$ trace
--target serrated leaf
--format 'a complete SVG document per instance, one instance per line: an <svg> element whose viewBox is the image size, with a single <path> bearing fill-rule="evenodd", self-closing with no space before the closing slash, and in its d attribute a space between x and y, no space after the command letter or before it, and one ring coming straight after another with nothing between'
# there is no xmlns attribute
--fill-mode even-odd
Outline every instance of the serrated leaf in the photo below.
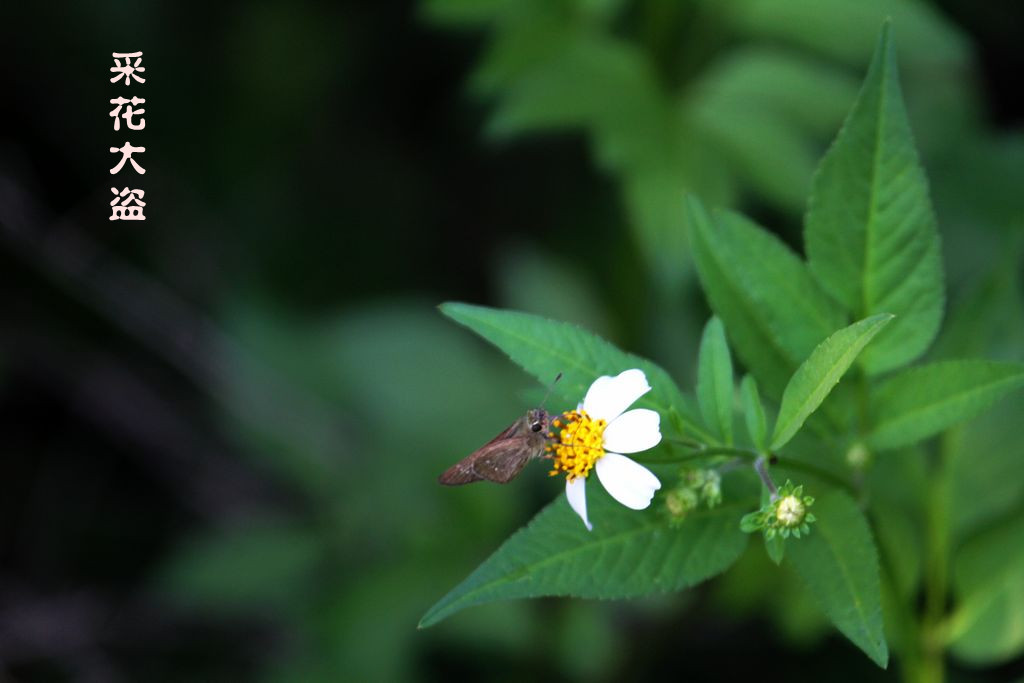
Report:
<svg viewBox="0 0 1024 683"><path fill-rule="evenodd" d="M911 444L940 432L952 425L977 415L1007 393L1024 386L1024 365L1016 363L974 360L940 362L908 369L893 377L878 388L872 397L871 410L873 427L868 437L869 444L876 449L893 448Z"/></svg>
<svg viewBox="0 0 1024 683"><path fill-rule="evenodd" d="M878 373L901 366L922 355L938 332L945 300L939 242L926 179L915 148L897 78L894 50L887 23L883 28L865 83L835 142L824 157L814 180L806 217L805 238L810 268L817 280L858 319L887 311L898 317L863 354L860 362L869 373Z"/></svg>
<svg viewBox="0 0 1024 683"><path fill-rule="evenodd" d="M543 510L525 527L508 539L491 557L425 614L419 625L426 628L467 607L498 600L551 596L572 596L590 598L625 598L679 590L694 585L723 571L734 563L746 547L748 536L739 530L736 519L752 500L692 512L678 528L670 528L657 510L637 511L627 509L610 498L594 478L587 483L588 510L595 529L590 533L562 496Z"/></svg>
<svg viewBox="0 0 1024 683"><path fill-rule="evenodd" d="M894 316L890 314L879 314L857 322L836 332L820 343L793 375L785 389L771 442L771 450L778 450L794 436L807 419L820 405L864 348Z"/></svg>
<svg viewBox="0 0 1024 683"><path fill-rule="evenodd" d="M808 536L787 544L786 558L795 568L818 603L835 626L877 664L884 668L888 661L888 649L883 630L877 551L866 520L854 501L843 492L833 491L819 497L813 508L817 519Z"/></svg>
<svg viewBox="0 0 1024 683"><path fill-rule="evenodd" d="M958 599L950 635L952 652L959 658L974 664L994 664L1008 660L1024 650L1024 517L1017 513L1003 523L966 543L958 552L954 562L954 586Z"/></svg>
<svg viewBox="0 0 1024 683"><path fill-rule="evenodd" d="M767 451L767 429L765 413L760 399L756 381L751 375L745 375L741 383L741 397L748 434L755 447L762 452Z"/></svg>
<svg viewBox="0 0 1024 683"><path fill-rule="evenodd" d="M733 350L756 377L767 395L778 399L793 371L818 343L846 322L838 306L825 295L801 259L777 238L739 214L725 211L717 212L713 221L695 196L686 198L691 227L691 243L701 284L711 306L728 331Z"/></svg>
<svg viewBox="0 0 1024 683"><path fill-rule="evenodd" d="M701 412L707 425L713 429L726 445L732 443L733 396L734 392L732 363L723 325L718 318L712 317L705 326L698 355L697 396Z"/></svg>
<svg viewBox="0 0 1024 683"><path fill-rule="evenodd" d="M652 390L636 402L633 406L653 408L663 416L662 430L674 426L670 416L677 413L681 422L681 431L710 443L718 441L705 430L700 419L691 409L692 403L683 396L671 378L662 368L647 360L620 350L610 343L574 325L524 313L451 302L440 305L442 313L477 333L506 353L516 363L547 386L561 372L563 378L553 386L553 391L574 405L582 400L591 383L599 376L617 374L627 369L638 368L644 371Z"/></svg>

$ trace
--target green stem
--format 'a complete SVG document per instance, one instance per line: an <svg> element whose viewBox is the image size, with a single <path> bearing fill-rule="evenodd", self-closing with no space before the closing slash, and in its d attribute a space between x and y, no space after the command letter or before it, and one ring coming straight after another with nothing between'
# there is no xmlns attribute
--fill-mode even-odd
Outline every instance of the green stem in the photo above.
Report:
<svg viewBox="0 0 1024 683"><path fill-rule="evenodd" d="M950 524L949 507L952 484L952 453L959 430L949 430L942 438L937 462L927 496L927 530L926 534L924 590L924 606L919 637L920 659L916 680L920 683L942 683L945 679L945 633L950 557Z"/></svg>
<svg viewBox="0 0 1024 683"><path fill-rule="evenodd" d="M749 449L719 446L707 446L687 440L666 438L665 442L672 444L678 444L694 450L681 455L672 455L668 457L646 457L639 454L630 457L643 464L683 464L704 459L708 457L720 455L729 455L754 461L764 455L756 451ZM826 470L809 463L778 457L778 464L784 467L806 473L826 481L837 487L841 488L852 494L857 493L851 483Z"/></svg>
<svg viewBox="0 0 1024 683"><path fill-rule="evenodd" d="M778 489L767 470L767 461L766 457L762 455L756 459L753 466L755 470L761 479L762 483L769 492L771 501L774 502L778 497Z"/></svg>

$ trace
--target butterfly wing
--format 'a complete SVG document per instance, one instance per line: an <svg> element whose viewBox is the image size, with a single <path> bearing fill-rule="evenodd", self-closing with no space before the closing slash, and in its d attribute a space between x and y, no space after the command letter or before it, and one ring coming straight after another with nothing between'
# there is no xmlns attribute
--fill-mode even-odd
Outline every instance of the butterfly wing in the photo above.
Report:
<svg viewBox="0 0 1024 683"><path fill-rule="evenodd" d="M473 463L473 470L484 479L498 483L507 483L517 476L537 450L534 444L534 439L529 436L521 436L507 439L500 443L481 450L480 454Z"/></svg>
<svg viewBox="0 0 1024 683"><path fill-rule="evenodd" d="M531 429L531 422L539 419L545 424L546 414L532 418L530 413L508 427L486 444L445 471L439 478L439 483L447 485L461 485L483 480L499 483L507 483L520 473L530 458L542 454L545 442L543 431L535 432Z"/></svg>
<svg viewBox="0 0 1024 683"><path fill-rule="evenodd" d="M439 483L447 485L461 485L483 480L506 483L516 476L523 468L531 455L530 441L526 436L509 438L487 444L451 467L440 476Z"/></svg>

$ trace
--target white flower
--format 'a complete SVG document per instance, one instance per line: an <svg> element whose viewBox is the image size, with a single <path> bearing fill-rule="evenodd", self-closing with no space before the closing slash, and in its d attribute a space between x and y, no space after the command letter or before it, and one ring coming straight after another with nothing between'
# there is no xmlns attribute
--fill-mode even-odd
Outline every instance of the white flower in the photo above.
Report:
<svg viewBox="0 0 1024 683"><path fill-rule="evenodd" d="M553 427L561 430L560 434L551 433L557 442L548 448L554 462L552 476L565 472L567 476L566 492L569 504L582 519L589 531L593 528L587 516L585 485L591 469L595 470L603 486L616 501L636 511L649 507L655 491L662 487L656 476L645 467L626 457L623 453L634 453L652 448L661 441L660 416L656 411L645 409L625 410L651 388L643 372L633 368L615 376L603 376L594 381L577 410L566 413L553 422Z"/></svg>

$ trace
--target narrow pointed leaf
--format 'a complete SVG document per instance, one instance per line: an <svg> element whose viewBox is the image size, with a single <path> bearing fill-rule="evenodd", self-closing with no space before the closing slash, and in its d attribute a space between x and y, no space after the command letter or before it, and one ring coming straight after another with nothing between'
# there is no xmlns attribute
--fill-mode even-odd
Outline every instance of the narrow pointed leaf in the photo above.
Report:
<svg viewBox="0 0 1024 683"><path fill-rule="evenodd" d="M760 399L756 381L751 375L745 375L741 383L741 396L747 430L753 444L760 451L764 452L767 448L767 429L765 413Z"/></svg>
<svg viewBox="0 0 1024 683"><path fill-rule="evenodd" d="M724 571L735 562L746 547L748 536L740 531L736 519L756 500L752 494L715 509L694 511L678 528L670 528L656 509L639 512L625 508L610 498L593 478L587 484L588 511L595 530L588 531L562 496L539 513L528 525L509 538L490 558L428 611L421 620L420 628L430 626L467 607L494 601L545 596L572 596L590 598L623 598L676 591L698 583Z"/></svg>
<svg viewBox="0 0 1024 683"><path fill-rule="evenodd" d="M764 542L767 555L772 562L777 565L781 565L784 558L785 550L785 539L780 535L775 535L770 539L764 538Z"/></svg>
<svg viewBox="0 0 1024 683"><path fill-rule="evenodd" d="M876 449L893 448L908 445L938 433L985 410L1007 393L1024 386L1024 365L1017 363L976 360L940 362L908 369L888 380L875 393L872 400L872 420L873 428L868 437L869 444Z"/></svg>
<svg viewBox="0 0 1024 683"><path fill-rule="evenodd" d="M786 561L793 565L825 613L839 630L881 667L887 667L888 649L883 631L878 555L867 521L854 501L844 493L833 491L822 496L816 501L813 509L817 519L807 536L787 544Z"/></svg>
<svg viewBox="0 0 1024 683"><path fill-rule="evenodd" d="M682 431L712 443L718 441L706 432L691 400L683 396L671 378L662 368L647 360L622 351L603 339L572 324L555 321L534 315L460 303L446 303L439 306L442 313L472 330L505 352L511 359L547 386L561 372L563 378L553 387L553 392L574 403L581 401L591 383L599 376L617 374L627 369L638 368L644 371L652 390L633 405L654 409L663 416L662 430L669 428L675 420L669 420L670 416L679 415Z"/></svg>
<svg viewBox="0 0 1024 683"><path fill-rule="evenodd" d="M779 450L797 433L806 420L821 404L864 348L894 316L888 314L880 314L857 322L834 333L819 345L793 375L784 392L771 443L771 450Z"/></svg>
<svg viewBox="0 0 1024 683"><path fill-rule="evenodd" d="M732 365L723 325L718 318L713 317L706 324L701 341L698 359L697 386L697 398L705 423L717 433L727 445L732 443L733 373Z"/></svg>
<svg viewBox="0 0 1024 683"><path fill-rule="evenodd" d="M939 330L944 304L943 278L938 237L926 179L918 159L897 77L895 54L886 23L862 89L835 142L826 154L814 179L806 217L805 238L810 268L819 283L857 319L888 311L898 317L864 353L860 361L869 373L878 373L902 366L923 354Z"/></svg>
<svg viewBox="0 0 1024 683"><path fill-rule="evenodd" d="M817 344L847 322L840 307L825 294L811 275L805 263L776 237L739 214L720 210L711 218L698 199L689 195L687 202L691 228L691 244L702 287L713 310L725 325L733 350L756 377L765 394L776 399L780 397L790 375Z"/></svg>

